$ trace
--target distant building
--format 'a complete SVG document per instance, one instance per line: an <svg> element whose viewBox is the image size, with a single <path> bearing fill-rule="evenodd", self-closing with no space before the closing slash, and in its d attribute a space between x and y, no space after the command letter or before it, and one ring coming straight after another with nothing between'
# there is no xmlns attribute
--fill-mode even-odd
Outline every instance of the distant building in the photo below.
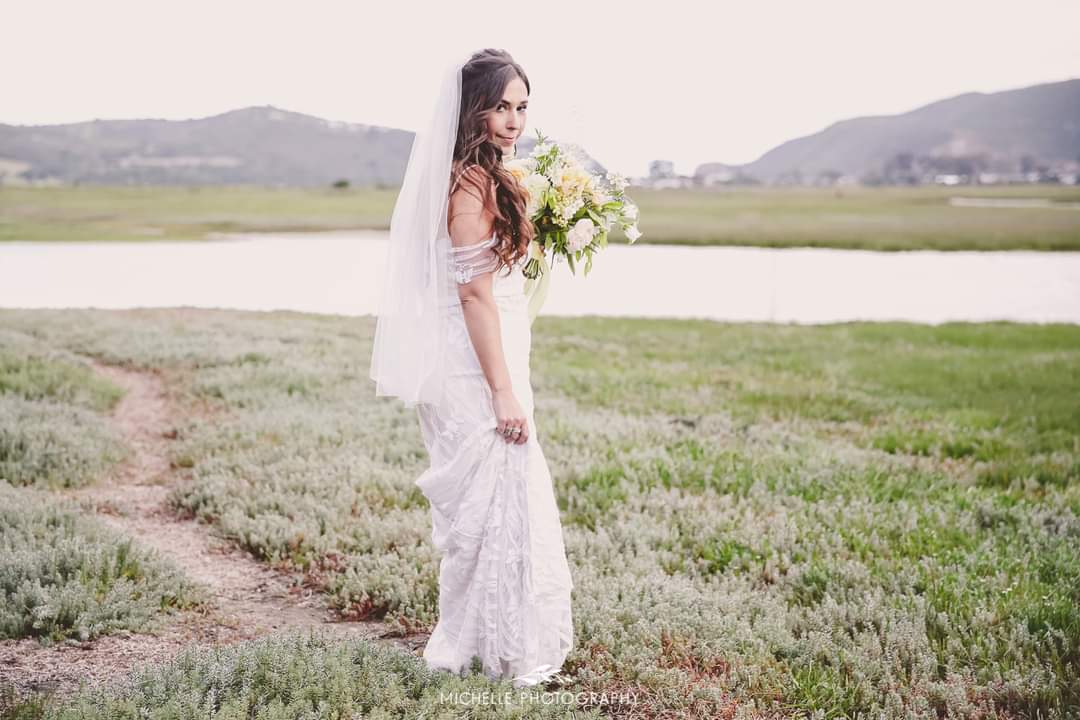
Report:
<svg viewBox="0 0 1080 720"><path fill-rule="evenodd" d="M724 184L729 184L734 181L737 176L735 172L729 169L721 169L716 171L706 173L698 177L699 182L706 187Z"/></svg>
<svg viewBox="0 0 1080 720"><path fill-rule="evenodd" d="M655 189L689 188L695 185L693 178L688 176L677 176L675 177L654 179L650 178L649 186Z"/></svg>
<svg viewBox="0 0 1080 720"><path fill-rule="evenodd" d="M649 163L649 175L645 178L640 179L640 185L655 189L685 188L694 186L695 182L693 177L679 175L675 173L673 162L666 160L655 160Z"/></svg>
<svg viewBox="0 0 1080 720"><path fill-rule="evenodd" d="M673 162L665 160L655 160L649 163L649 179L653 181L670 178L674 178L675 174Z"/></svg>

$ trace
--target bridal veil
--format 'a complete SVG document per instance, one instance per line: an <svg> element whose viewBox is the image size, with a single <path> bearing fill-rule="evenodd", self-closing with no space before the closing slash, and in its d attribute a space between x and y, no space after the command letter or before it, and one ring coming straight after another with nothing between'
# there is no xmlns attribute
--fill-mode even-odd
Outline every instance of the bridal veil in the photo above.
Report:
<svg viewBox="0 0 1080 720"><path fill-rule="evenodd" d="M370 376L376 383L376 396L397 396L410 408L419 403L437 403L442 395L446 376L446 318L442 309L452 299L447 296L454 285L448 282L450 237L447 225L447 211L450 177L459 122L462 68L471 56L466 53L445 65L430 119L416 133L401 187L392 215L383 290L373 347Z"/></svg>

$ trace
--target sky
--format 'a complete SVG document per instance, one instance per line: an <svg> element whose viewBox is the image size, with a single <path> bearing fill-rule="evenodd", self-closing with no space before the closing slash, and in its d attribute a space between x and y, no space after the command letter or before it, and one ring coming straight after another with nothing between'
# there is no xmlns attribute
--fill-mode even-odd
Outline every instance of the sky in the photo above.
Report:
<svg viewBox="0 0 1080 720"><path fill-rule="evenodd" d="M668 0L640 4L594 0L523 2L393 2L241 0L2 0L4 30L0 50L0 123L25 125L75 122L99 118L199 118L253 105L270 105L323 118L415 130L428 116L440 68L450 59L483 47L505 48L523 66L532 85L526 131L578 143L607 168L631 176L645 175L652 160L671 160L677 173L690 174L700 162L747 163L785 141L815 133L835 122L853 117L898 114L965 92L994 92L1080 77L1080 3L1075 0L904 0L842 0L737 2Z"/></svg>

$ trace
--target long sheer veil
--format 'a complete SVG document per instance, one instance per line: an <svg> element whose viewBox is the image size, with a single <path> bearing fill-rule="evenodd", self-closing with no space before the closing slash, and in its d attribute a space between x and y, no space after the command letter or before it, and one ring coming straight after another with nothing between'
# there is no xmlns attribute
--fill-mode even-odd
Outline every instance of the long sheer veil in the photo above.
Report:
<svg viewBox="0 0 1080 720"><path fill-rule="evenodd" d="M445 66L430 120L416 132L402 184L392 215L382 300L378 317L369 376L376 382L376 396L397 396L409 407L422 403L437 404L443 392L446 366L445 308L449 301L448 262L450 239L446 220L450 178L460 112L461 70L471 55L456 58Z"/></svg>

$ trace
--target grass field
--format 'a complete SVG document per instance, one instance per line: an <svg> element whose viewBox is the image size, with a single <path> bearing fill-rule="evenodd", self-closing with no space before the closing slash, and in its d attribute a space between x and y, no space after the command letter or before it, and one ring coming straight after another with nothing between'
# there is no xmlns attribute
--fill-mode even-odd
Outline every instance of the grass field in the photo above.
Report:
<svg viewBox="0 0 1080 720"><path fill-rule="evenodd" d="M1080 187L1048 186L883 188L754 188L731 190L650 190L630 188L629 194L640 207L642 238L637 242L710 245L805 246L883 250L1004 250L1009 249L1080 250L1080 210L1067 204L1080 202ZM113 241L200 240L212 232L307 231L342 229L387 229L397 190L322 189L314 190L243 187L112 187L82 186L62 188L0 187L0 241ZM1018 208L950 206L950 196L993 198L1047 198L1058 206ZM616 228L612 241L626 241Z"/></svg>
<svg viewBox="0 0 1080 720"><path fill-rule="evenodd" d="M564 669L576 690L635 692L637 717L691 717L940 718L1064 718L1080 714L1080 370L1080 327L1059 325L851 323L820 326L540 317L534 327L533 367L538 434L551 466L574 580L575 647ZM219 419L211 424L193 414L176 418L173 462L193 475L171 500L258 556L311 576L344 615L380 618L393 629L429 629L437 609L437 560L430 542L430 509L413 482L427 462L415 415L392 401L374 399L367 375L374 327L372 318L220 311L0 311L0 418L38 414L49 422L0 422L0 461L16 493L48 498L49 489L91 482L117 451L100 425L115 393L83 370L80 358L167 372L181 407L213 407ZM222 716L245 715L257 704L293 718L303 707L348 712L385 705L384 717L452 711L434 698L440 689L494 687L474 678L467 681L426 676L416 659L368 647L274 641L198 653L147 673L127 691L111 690L47 710L58 717L131 717L142 707L163 716L208 711L211 696ZM552 708L533 705L521 717L556 717ZM478 717L510 717L509 708L489 708ZM46 444L71 462L46 459ZM16 576L5 555L0 577ZM158 594L176 586L154 578Z"/></svg>

